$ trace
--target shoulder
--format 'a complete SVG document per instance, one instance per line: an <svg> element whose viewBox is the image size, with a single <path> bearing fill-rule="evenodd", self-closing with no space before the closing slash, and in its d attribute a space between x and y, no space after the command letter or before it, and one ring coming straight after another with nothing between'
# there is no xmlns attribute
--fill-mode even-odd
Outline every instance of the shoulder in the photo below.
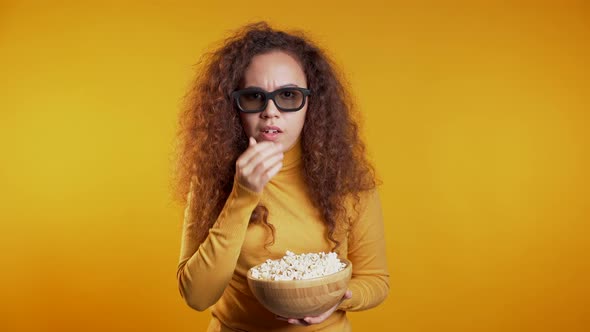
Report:
<svg viewBox="0 0 590 332"><path fill-rule="evenodd" d="M351 194L347 197L347 205L349 210L354 211L361 213L372 205L379 204L380 206L380 194L378 189L379 188L375 187L370 189L364 190L357 193Z"/></svg>

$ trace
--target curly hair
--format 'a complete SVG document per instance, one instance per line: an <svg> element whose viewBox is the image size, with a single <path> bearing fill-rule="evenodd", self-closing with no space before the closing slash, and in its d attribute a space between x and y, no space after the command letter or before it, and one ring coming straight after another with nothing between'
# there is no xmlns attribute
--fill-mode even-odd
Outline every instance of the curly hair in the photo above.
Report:
<svg viewBox="0 0 590 332"><path fill-rule="evenodd" d="M184 213L190 213L189 221L190 233L199 244L203 242L216 220L232 190L236 168L236 160L248 147L248 139L242 127L238 111L230 96L233 91L238 89L246 69L254 56L278 50L294 56L302 67L313 96L308 99L308 110L301 135L303 174L312 200L320 212L328 231L327 236L334 244L335 251L340 245L334 234L338 226L348 227L353 218L347 211L347 200L352 199L355 212L360 200L360 193L376 187L375 170L365 157L365 147L360 138L355 108L342 78L332 60L301 31L287 32L274 29L265 22L258 22L244 26L229 37L214 51L204 54L199 63L196 77L185 97L185 104L179 114L179 118L173 176L173 199L187 206ZM274 240L274 227L267 221L268 213L267 208L259 204L252 214L249 222L265 224L271 231Z"/></svg>

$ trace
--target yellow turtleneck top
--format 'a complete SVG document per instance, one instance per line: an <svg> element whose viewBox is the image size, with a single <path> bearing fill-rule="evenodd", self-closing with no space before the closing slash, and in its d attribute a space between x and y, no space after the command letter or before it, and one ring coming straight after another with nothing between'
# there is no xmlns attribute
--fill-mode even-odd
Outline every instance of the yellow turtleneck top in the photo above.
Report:
<svg viewBox="0 0 590 332"><path fill-rule="evenodd" d="M293 147L285 152L282 169L267 184L262 193L253 192L241 185L236 180L226 203L204 242L199 246L188 235L192 221L189 206L185 209L182 239L177 276L180 293L188 305L198 311L203 311L212 306L212 318L207 331L350 331L351 326L346 316L346 311L358 311L371 308L383 302L389 292L389 274L387 268L383 221L378 191L374 190L361 195L360 213L348 233L336 238L342 243L338 253L352 262L353 270L349 288L352 292L352 298L344 301L330 317L320 324L305 326L296 326L280 320L258 303L249 289L246 277L247 271L252 267L269 259L282 258L288 249L294 253L331 252L333 243L328 240L326 228L322 221L319 210L315 208L307 193L302 171L301 145L299 140ZM264 248L271 238L269 229L260 224L249 224L250 215L258 204L263 204L269 211L268 220L275 228L274 244Z"/></svg>

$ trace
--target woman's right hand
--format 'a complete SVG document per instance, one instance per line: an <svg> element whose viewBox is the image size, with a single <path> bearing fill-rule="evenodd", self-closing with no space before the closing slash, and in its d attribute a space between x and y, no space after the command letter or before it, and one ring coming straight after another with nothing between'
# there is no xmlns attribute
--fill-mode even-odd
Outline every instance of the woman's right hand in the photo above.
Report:
<svg viewBox="0 0 590 332"><path fill-rule="evenodd" d="M236 166L236 172L238 183L255 192L262 192L264 187L272 177L278 173L282 166L283 155L281 143L276 143L269 141L263 141L259 143L252 137L250 137L248 147L242 155L237 159Z"/></svg>

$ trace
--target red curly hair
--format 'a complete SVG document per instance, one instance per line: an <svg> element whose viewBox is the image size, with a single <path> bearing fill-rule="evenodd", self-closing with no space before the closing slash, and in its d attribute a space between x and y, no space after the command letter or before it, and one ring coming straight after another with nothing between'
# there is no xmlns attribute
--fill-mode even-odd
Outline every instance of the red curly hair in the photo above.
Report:
<svg viewBox="0 0 590 332"><path fill-rule="evenodd" d="M376 184L374 169L365 157L365 146L361 141L353 103L340 75L336 72L334 64L325 53L301 32L285 32L273 29L265 21L247 25L225 40L219 48L201 57L197 75L185 99L186 104L179 115L173 186L174 199L187 206L185 211L189 214L189 232L199 244L203 242L216 220L232 190L237 159L248 147L248 139L242 127L238 111L230 96L239 87L245 71L254 56L276 50L287 52L299 60L313 95L308 100L308 109L301 137L303 173L311 198L320 212L327 229L327 236L334 244L335 251L340 243L334 236L337 226L348 227L352 218L346 200L352 199L356 211L361 192L375 188ZM253 211L250 222L262 222L270 228L274 239L274 227L267 221L268 211L264 206L259 206Z"/></svg>

